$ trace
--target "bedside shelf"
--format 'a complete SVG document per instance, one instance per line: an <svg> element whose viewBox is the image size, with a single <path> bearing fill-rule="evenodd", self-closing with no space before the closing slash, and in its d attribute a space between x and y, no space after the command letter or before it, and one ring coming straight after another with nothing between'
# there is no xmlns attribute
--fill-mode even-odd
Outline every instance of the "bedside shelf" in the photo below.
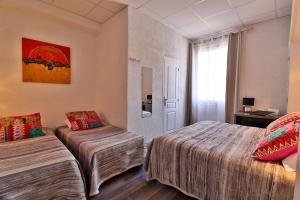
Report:
<svg viewBox="0 0 300 200"><path fill-rule="evenodd" d="M272 122L280 117L281 116L273 115L269 115L265 116L255 115L248 113L241 112L234 114L234 116L235 124L239 124L240 125L257 127L261 128L265 128Z"/></svg>

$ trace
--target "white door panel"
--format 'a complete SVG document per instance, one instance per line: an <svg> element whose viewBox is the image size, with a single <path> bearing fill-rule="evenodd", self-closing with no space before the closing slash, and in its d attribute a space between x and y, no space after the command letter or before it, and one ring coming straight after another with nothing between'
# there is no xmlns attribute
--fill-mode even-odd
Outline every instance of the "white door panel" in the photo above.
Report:
<svg viewBox="0 0 300 200"><path fill-rule="evenodd" d="M167 130L165 131L170 131L174 129L175 126L176 128L176 112L171 111L173 112L168 112L167 115Z"/></svg>
<svg viewBox="0 0 300 200"><path fill-rule="evenodd" d="M176 102L171 102L173 103L168 102L166 106L168 108L176 108Z"/></svg>
<svg viewBox="0 0 300 200"><path fill-rule="evenodd" d="M167 93L166 97L169 99L176 99L177 95L176 93L177 93L176 89L177 81L176 83L177 79L176 81L177 74L177 70L176 66L169 65L167 71L168 69L167 79L168 83L167 81Z"/></svg>
<svg viewBox="0 0 300 200"><path fill-rule="evenodd" d="M178 114L179 116L178 110L179 96L178 98L179 69L179 65L177 61L175 59L165 58L164 80L164 131L166 132L171 131L177 128L178 128Z"/></svg>

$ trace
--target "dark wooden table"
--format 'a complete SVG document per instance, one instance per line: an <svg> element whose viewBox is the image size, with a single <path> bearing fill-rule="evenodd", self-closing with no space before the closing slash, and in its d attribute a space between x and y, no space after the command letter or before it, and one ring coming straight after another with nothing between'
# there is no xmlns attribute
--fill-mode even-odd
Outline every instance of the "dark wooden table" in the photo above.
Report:
<svg viewBox="0 0 300 200"><path fill-rule="evenodd" d="M247 126L251 126L256 127L265 128L272 122L280 117L281 116L275 115L270 115L264 116L256 115L248 113L243 112L239 112L234 114L235 124L243 125Z"/></svg>

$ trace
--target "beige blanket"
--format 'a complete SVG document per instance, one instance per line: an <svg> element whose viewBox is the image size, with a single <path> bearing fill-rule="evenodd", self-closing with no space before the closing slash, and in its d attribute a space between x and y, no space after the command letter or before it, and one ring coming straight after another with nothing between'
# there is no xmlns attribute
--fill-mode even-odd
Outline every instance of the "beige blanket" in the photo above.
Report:
<svg viewBox="0 0 300 200"><path fill-rule="evenodd" d="M80 163L86 176L86 179L89 184L89 195L92 196L98 194L100 185L106 180L123 172L133 167L144 164L144 150L143 137L130 133L125 130L111 126L106 126L94 129L79 131L71 131L67 126L57 128L57 135L76 157Z"/></svg>
<svg viewBox="0 0 300 200"><path fill-rule="evenodd" d="M265 162L255 161L250 157L256 146L263 135L265 129L235 125L218 122L205 121L181 129L174 132L154 139L150 147L146 160L146 168L149 173L149 179L155 179L165 184L170 185L193 197L204 200L292 200L294 191L295 172L286 172L280 162Z"/></svg>
<svg viewBox="0 0 300 200"><path fill-rule="evenodd" d="M85 186L83 181L83 177L79 168L77 161L64 145L56 138L52 131L47 130L47 135L36 138L28 139L0 144L0 199L23 200L30 200L37 199L41 200L54 199L86 199L85 190Z"/></svg>

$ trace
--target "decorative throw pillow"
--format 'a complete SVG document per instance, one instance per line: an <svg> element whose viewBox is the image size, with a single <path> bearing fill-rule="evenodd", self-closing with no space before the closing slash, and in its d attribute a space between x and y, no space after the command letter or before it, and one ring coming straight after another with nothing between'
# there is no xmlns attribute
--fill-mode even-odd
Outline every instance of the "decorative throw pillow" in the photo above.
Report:
<svg viewBox="0 0 300 200"><path fill-rule="evenodd" d="M102 126L102 124L100 118L96 112L94 111L78 111L76 112L72 112L66 113L67 120L68 120L72 130L74 131L78 130L82 130L96 128Z"/></svg>
<svg viewBox="0 0 300 200"><path fill-rule="evenodd" d="M35 114L20 116L16 116L0 118L0 143L11 141L13 141L30 138L41 136L45 135L42 130L41 120L40 113L35 113Z"/></svg>
<svg viewBox="0 0 300 200"><path fill-rule="evenodd" d="M291 122L297 121L300 120L300 112L292 112L294 113L290 113L283 116L274 121L270 124L267 126L266 135L268 135L275 131L282 126L283 126Z"/></svg>
<svg viewBox="0 0 300 200"><path fill-rule="evenodd" d="M260 142L257 148L253 154L251 156L258 160L272 161L281 160L297 151L299 132L294 122L290 122L268 135L263 138Z"/></svg>
<svg viewBox="0 0 300 200"><path fill-rule="evenodd" d="M282 163L286 171L292 171L290 172L294 171L294 172L296 171L297 159L298 154L296 153L290 155L289 156L282 160Z"/></svg>

